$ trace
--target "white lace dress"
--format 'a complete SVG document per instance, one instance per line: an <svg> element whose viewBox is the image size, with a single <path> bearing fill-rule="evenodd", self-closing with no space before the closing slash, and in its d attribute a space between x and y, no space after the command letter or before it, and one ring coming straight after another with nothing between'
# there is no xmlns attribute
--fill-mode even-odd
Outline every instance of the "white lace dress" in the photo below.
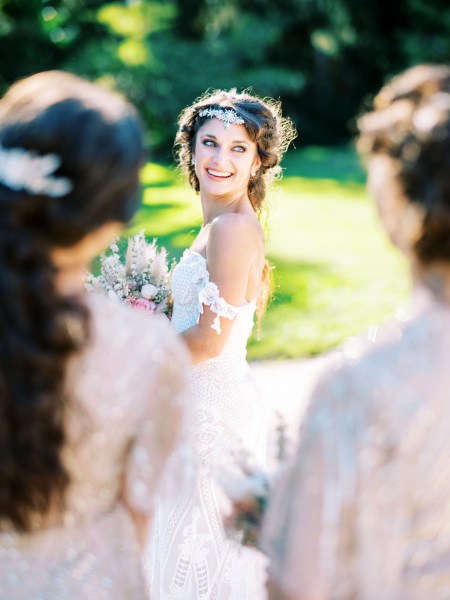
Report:
<svg viewBox="0 0 450 600"><path fill-rule="evenodd" d="M151 585L151 600L260 600L266 597L264 585L265 565L262 555L228 540L223 530L220 514L221 496L216 486L214 474L219 467L232 467L234 453L244 448L249 450L260 463L264 464L266 448L266 413L264 404L246 361L246 344L253 325L255 301L236 308L220 298L217 286L210 282L205 257L188 249L174 271L172 284L174 298L173 327L180 332L198 323L205 303L217 314L213 327L220 335L222 318L234 319L231 333L220 356L205 361L192 368L192 395L195 430L193 436L195 451L195 476L187 475L181 492L175 497L163 496L156 509L153 531L146 564Z"/></svg>

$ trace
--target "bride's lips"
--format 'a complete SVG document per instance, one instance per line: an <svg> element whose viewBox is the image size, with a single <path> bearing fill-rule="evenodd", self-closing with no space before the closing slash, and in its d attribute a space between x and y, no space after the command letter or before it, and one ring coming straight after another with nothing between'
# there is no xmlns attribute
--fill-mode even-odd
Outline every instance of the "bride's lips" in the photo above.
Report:
<svg viewBox="0 0 450 600"><path fill-rule="evenodd" d="M206 172L209 178L213 179L215 181L220 181L228 179L232 176L232 173L228 171L222 171L214 169L206 168Z"/></svg>

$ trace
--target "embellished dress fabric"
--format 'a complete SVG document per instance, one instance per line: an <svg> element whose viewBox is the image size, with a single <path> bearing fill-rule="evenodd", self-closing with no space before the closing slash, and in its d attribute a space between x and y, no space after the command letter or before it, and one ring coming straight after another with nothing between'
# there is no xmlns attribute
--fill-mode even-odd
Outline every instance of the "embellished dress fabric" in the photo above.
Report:
<svg viewBox="0 0 450 600"><path fill-rule="evenodd" d="M450 454L450 307L434 299L423 290L416 294L410 313L383 327L370 340L348 343L318 385L303 422L297 455L274 494L265 525L264 543L271 560L271 579L283 590L296 598L323 598L327 600L442 600L450 598L450 480L448 473Z"/></svg>
<svg viewBox="0 0 450 600"><path fill-rule="evenodd" d="M63 456L70 479L64 512L54 511L44 518L35 515L31 533L19 534L7 523L0 523L0 598L7 600L144 600L147 596L135 526L126 505L141 513L150 515L153 511L157 487L168 456L177 442L183 417L189 361L186 352L163 318L144 315L102 297L88 296L87 300L91 313L91 336L88 349L72 360L66 384L69 401L66 416Z"/></svg>
<svg viewBox="0 0 450 600"><path fill-rule="evenodd" d="M221 519L221 495L215 483L215 475L220 468L231 469L237 453L248 449L260 463L264 464L266 448L266 413L264 404L246 361L246 344L253 326L255 301L239 307L229 305L221 298L216 285L210 281L205 257L188 249L174 271L172 282L174 305L172 324L178 333L197 324L205 304L217 315L212 327L220 334L222 318L234 319L230 335L220 356L205 361L193 367L191 377L194 429L191 433L195 449L195 476L186 477L183 491L177 496L158 502L147 560L152 600L259 600L266 597L264 585L265 579L264 558L256 551L240 547L236 541L229 541L224 532Z"/></svg>

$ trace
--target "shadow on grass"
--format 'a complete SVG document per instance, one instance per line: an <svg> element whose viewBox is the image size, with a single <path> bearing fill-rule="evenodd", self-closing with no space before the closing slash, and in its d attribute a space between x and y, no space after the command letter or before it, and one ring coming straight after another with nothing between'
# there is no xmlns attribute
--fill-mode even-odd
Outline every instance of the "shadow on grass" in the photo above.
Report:
<svg viewBox="0 0 450 600"><path fill-rule="evenodd" d="M337 305L336 300L346 287L346 278L327 263L299 261L292 261L276 258L272 259L276 266L273 272L274 282L273 296L261 326L260 339L253 335L249 344L249 359L254 360L261 359L290 358L318 354L341 342L347 336L338 325L339 316L336 312Z"/></svg>
<svg viewBox="0 0 450 600"><path fill-rule="evenodd" d="M311 179L331 179L344 183L363 184L366 178L364 170L354 149L352 146L344 147L327 148L321 147L309 147L304 149L292 150L287 154L283 161L284 175L285 178L294 177L299 177Z"/></svg>
<svg viewBox="0 0 450 600"><path fill-rule="evenodd" d="M158 211L162 214L166 211L171 211L184 208L184 203L174 200L172 201L161 201L148 203L144 202L140 205L139 213L144 216L148 213L158 213Z"/></svg>
<svg viewBox="0 0 450 600"><path fill-rule="evenodd" d="M273 261L273 292L272 296L271 307L286 304L294 304L299 307L304 306L305 301L310 292L311 282L316 278L322 280L326 279L329 284L333 283L337 288L341 283L341 279L338 274L332 271L330 267L324 263L299 261L292 261L275 258Z"/></svg>
<svg viewBox="0 0 450 600"><path fill-rule="evenodd" d="M148 183L143 182L142 185L143 185L143 189L147 189L164 188L171 187L177 183L177 177L174 176L173 178L169 179L170 178L156 182Z"/></svg>

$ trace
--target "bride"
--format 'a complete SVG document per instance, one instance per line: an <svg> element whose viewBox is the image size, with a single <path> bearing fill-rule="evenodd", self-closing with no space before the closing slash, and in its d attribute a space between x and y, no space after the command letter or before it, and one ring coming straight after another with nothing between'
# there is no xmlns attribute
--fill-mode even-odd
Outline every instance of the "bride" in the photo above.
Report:
<svg viewBox="0 0 450 600"><path fill-rule="evenodd" d="M203 216L203 226L191 247L187 249L174 272L172 282L174 301L172 325L189 346L194 364L191 376L194 419L195 477L187 477L180 494L170 499L163 494L158 505L146 564L151 586L151 597L156 600L180 599L257 600L265 596L262 557L254 551L240 548L226 538L221 522L220 496L214 486L214 475L219 468L233 465L233 454L248 450L260 464L265 460L266 417L263 402L246 361L246 344L252 329L255 313L260 319L267 298L269 269L265 259L264 233L259 220L268 181L281 172L279 163L283 153L295 135L291 122L281 117L279 103L232 91L208 93L183 111L180 117L176 143L179 163L194 190L200 193Z"/></svg>

